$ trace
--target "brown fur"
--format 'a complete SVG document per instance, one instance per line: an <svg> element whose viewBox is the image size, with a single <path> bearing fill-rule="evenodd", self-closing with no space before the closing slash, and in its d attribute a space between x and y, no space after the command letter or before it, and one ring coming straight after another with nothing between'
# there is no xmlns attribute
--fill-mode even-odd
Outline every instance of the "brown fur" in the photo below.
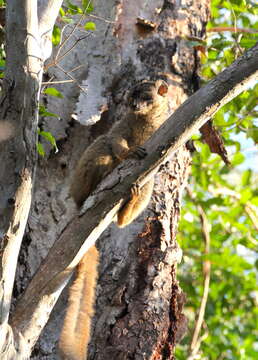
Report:
<svg viewBox="0 0 258 360"><path fill-rule="evenodd" d="M168 110L167 87L166 83L160 79L155 82L143 81L133 87L128 97L128 110L123 118L114 125L107 134L99 137L86 149L78 163L73 178L70 191L78 207L82 205L87 197L92 193L104 177L108 174L123 160L140 146L144 144L166 119ZM87 348L90 338L90 325L94 310L94 301L98 261L97 249L93 246L87 253L79 265L76 280L70 290L69 303L60 341L60 347L64 359L75 360L86 360ZM150 180L140 190L134 185L131 190L131 197L118 212L117 219L117 226L123 227L131 223L144 209L148 205L153 189L154 180Z"/></svg>
<svg viewBox="0 0 258 360"><path fill-rule="evenodd" d="M168 107L167 97L160 89L167 85L161 80L154 82L149 81L143 82L136 85L131 91L128 96L129 110L124 117L113 126L108 133L97 138L84 152L76 167L71 186L70 192L79 208L91 192L92 193L104 177L108 174L123 160L140 146L144 144L166 119ZM159 90L162 94L159 94Z"/></svg>
<svg viewBox="0 0 258 360"><path fill-rule="evenodd" d="M99 257L98 251L94 245L88 251L78 265L77 270L76 278L69 290L68 308L66 314L59 343L60 355L63 360L85 360L87 355L87 348L90 337L90 331L91 319L94 314L95 290L98 273L97 272Z"/></svg>

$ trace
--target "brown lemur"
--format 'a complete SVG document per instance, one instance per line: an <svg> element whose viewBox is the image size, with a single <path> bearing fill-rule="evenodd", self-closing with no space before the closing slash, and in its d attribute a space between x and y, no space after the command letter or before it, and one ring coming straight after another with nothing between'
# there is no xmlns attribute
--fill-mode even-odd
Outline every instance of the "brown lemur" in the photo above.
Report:
<svg viewBox="0 0 258 360"><path fill-rule="evenodd" d="M168 111L168 86L163 80L151 81L144 80L136 84L129 92L127 99L128 109L122 119L116 122L107 134L99 136L84 152L76 167L71 185L70 192L77 206L81 207L85 200L96 188L103 178L132 153L141 153L141 147L162 124L166 120ZM74 283L70 288L67 312L65 318L59 345L62 358L72 360L85 360L87 355L87 348L90 338L90 331L91 319L94 313L95 288L97 279L98 251L94 245L88 251L83 258L77 268L77 274ZM117 215L117 226L123 227L129 224L143 211L150 201L154 183L153 178L139 190L136 186L132 186L130 199L122 206Z"/></svg>

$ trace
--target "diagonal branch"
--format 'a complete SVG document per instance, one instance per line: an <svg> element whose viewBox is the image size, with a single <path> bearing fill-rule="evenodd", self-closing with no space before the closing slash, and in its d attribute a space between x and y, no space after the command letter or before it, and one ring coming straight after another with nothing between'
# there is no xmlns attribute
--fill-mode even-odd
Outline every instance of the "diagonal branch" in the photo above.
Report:
<svg viewBox="0 0 258 360"><path fill-rule="evenodd" d="M163 163L182 145L209 119L225 104L255 82L258 78L258 44L257 44L204 87L199 90L174 112L165 123L146 144L147 155L145 159L141 160L128 159L117 167L99 186L93 195L87 199L80 215L75 217L64 230L50 251L44 262L32 280L25 293L18 304L12 319L12 323L19 332L24 336L26 341L33 346L42 328L47 320L46 314L50 313L67 279L84 254L96 241L100 235L112 221L120 206L130 192L131 185L136 182L141 186L149 180Z"/></svg>

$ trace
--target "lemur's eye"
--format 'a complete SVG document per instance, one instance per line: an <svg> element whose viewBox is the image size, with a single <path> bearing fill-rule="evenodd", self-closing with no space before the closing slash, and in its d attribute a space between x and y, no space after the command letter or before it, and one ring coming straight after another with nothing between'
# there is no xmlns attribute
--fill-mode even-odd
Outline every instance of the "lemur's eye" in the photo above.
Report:
<svg viewBox="0 0 258 360"><path fill-rule="evenodd" d="M142 97L141 100L142 101L148 102L152 102L153 100L151 96L147 95L146 95Z"/></svg>

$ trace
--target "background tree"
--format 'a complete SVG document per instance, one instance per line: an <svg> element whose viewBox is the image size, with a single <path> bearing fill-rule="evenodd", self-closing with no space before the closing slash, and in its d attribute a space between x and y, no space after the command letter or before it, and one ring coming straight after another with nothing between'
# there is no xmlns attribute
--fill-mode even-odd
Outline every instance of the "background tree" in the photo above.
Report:
<svg viewBox="0 0 258 360"><path fill-rule="evenodd" d="M177 347L176 358L185 359L187 353L190 359L198 358L221 359L254 359L257 351L256 347L257 329L256 319L257 315L257 226L258 222L257 213L257 103L258 87L257 83L249 90L244 92L218 111L212 120L222 134L231 162L229 167L224 166L219 157L211 153L207 145L201 143L199 137L195 137L195 145L198 151L194 154L190 179L184 202L179 230L177 238L184 251L183 263L179 267L180 283L189 300L185 308L189 321L189 330L181 345ZM251 1L211 1L211 19L207 26L207 43L199 44L202 48L202 79L207 80L215 76L248 48L256 43L258 38L257 27L257 4Z"/></svg>
<svg viewBox="0 0 258 360"><path fill-rule="evenodd" d="M171 108L174 109L193 87L197 88L198 82L191 83L197 77L195 72L198 66L197 47L192 37L199 39L204 33L204 28L207 11L207 4L200 6L198 2L186 9L174 7L167 1L157 6L157 2L143 9L137 4L123 4L122 8L114 7L114 3L104 6L96 1L95 6L95 13L105 19L94 19L99 35L91 39L87 38L87 55L71 48L78 43L82 45L88 34L84 30L95 27L91 19L87 19L83 29L82 16L75 27L66 26L62 33L73 33L64 42L54 59L47 67L50 75L59 76L55 81L66 75L73 82L68 91L67 84L60 87L64 97L50 89L47 96L48 112L42 105L41 112L44 117L40 126L40 134L54 144L53 138L49 135L49 131L58 138L59 154L50 153L45 145L44 150L51 157L47 164L43 161L39 170L34 203L28 225L28 230L21 254L16 289L16 295L23 289L28 279L24 279L24 267L29 267L26 276L33 272L51 244L69 221L74 210L71 202L67 201L67 189L70 171L88 141L107 130L113 120L115 106L121 101L123 92L140 76L152 76L156 73L169 77L171 92ZM101 238L100 245L104 247L98 302L101 316L97 316L92 354L98 349L98 358L125 354L123 347L131 353L125 357L149 358L151 353L156 358L168 358L172 356L174 343L185 323L181 314L182 296L175 279L175 267L170 268L172 252L167 247L175 248L175 238L181 193L186 179L189 154L183 148L170 165L165 166L157 179L158 189L168 196L164 199L159 191L155 192L154 199L144 231L141 223L137 222L123 232L119 232L113 224ZM52 347L61 324L58 312L40 341L40 348L36 347L33 358L53 358ZM78 117L92 123L100 118L96 125L82 135L82 127L77 125L72 128L71 115L75 101L74 96L80 92L76 82L86 76L87 96L82 92L77 111ZM71 13L89 12L93 9L84 2L84 11L70 3L63 10L58 22L68 21ZM111 12L114 17L114 9L122 11L116 20L115 33L118 39L114 38ZM143 315L146 328L141 341L142 325L138 321ZM56 27L54 32L56 41L62 32ZM50 112L61 114L61 118L53 117L49 119ZM125 328L133 330L135 337L126 334ZM85 64L87 58L86 69L76 67L81 63ZM157 302L157 292L164 303ZM168 226L168 218L173 219L172 226ZM197 13L198 7L198 17L191 19L192 15ZM124 65L121 69L116 65L120 62ZM54 101L51 101L51 95L57 95ZM133 238L140 233L142 238ZM49 328L53 331L49 337ZM73 68L68 68L71 61ZM72 148L73 141L77 146ZM172 168L172 179L169 172ZM83 109L81 103L87 105ZM55 69L50 65L56 65Z"/></svg>
<svg viewBox="0 0 258 360"><path fill-rule="evenodd" d="M1 357L16 357L14 346L9 346L12 341L12 329L8 325L10 306L17 259L28 216L31 203L31 194L36 165L36 150L35 146L37 133L38 105L43 68L42 63L51 53L51 35L56 16L61 5L62 1L42 1L38 4L28 0L21 5L16 1L8 2L6 14L6 59L7 63L1 98L0 121L1 144L0 199L1 266L0 270L1 284L0 300L1 306L0 316L1 330L0 345ZM27 351L26 344L21 341L18 353ZM53 17L48 16L52 12Z"/></svg>

